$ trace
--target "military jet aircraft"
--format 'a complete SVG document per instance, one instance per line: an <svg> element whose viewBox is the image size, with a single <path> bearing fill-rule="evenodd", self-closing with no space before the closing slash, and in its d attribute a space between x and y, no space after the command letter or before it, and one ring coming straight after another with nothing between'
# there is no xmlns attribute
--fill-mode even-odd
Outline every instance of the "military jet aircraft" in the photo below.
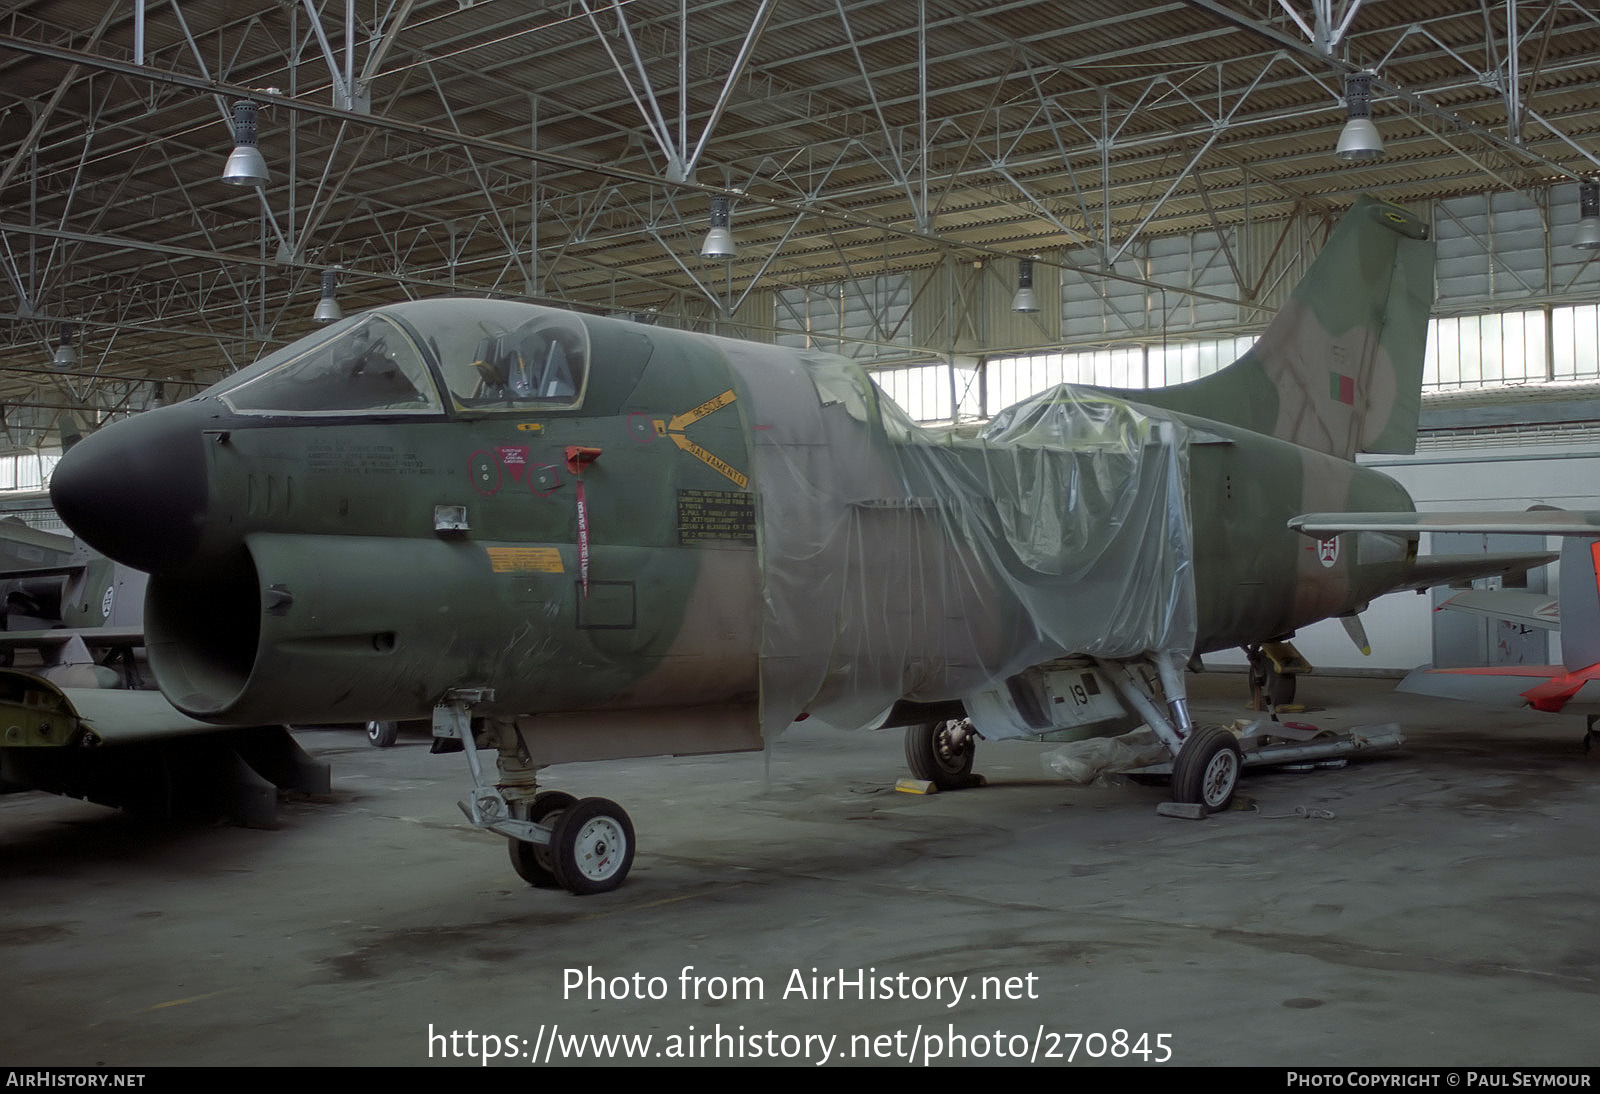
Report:
<svg viewBox="0 0 1600 1094"><path fill-rule="evenodd" d="M285 347L196 397L107 427L74 447L55 470L51 497L71 528L110 557L151 573L145 612L149 665L164 695L188 717L222 723L431 719L436 738L464 742L474 787L462 807L474 823L509 837L514 867L532 885L598 893L621 884L634 858L635 830L615 802L538 789L539 769L566 761L747 750L806 716L844 727L905 726L913 773L951 788L968 782L977 738L1075 739L1148 722L1174 754L1174 796L1216 811L1231 800L1240 770L1240 748L1226 729L1193 725L1184 692L1184 666L1202 652L1281 639L1324 617L1354 617L1379 594L1529 565L1545 557L1418 559L1415 533L1361 530L1302 539L1287 523L1306 510L1411 512L1400 485L1351 461L1355 453L1411 450L1433 278L1428 227L1404 209L1365 198L1353 207L1260 342L1229 368L1186 386L1135 392L1062 386L1003 411L985 425L938 430L912 424L854 363L819 352L737 341L502 300L432 299L375 308ZM497 751L497 771L480 766L477 746Z"/></svg>
<svg viewBox="0 0 1600 1094"><path fill-rule="evenodd" d="M34 672L62 687L142 687L140 662L136 655L144 640L140 620L146 575L99 555L71 537L33 529L14 517L0 520L0 664L11 665L19 651L36 651L42 663Z"/></svg>

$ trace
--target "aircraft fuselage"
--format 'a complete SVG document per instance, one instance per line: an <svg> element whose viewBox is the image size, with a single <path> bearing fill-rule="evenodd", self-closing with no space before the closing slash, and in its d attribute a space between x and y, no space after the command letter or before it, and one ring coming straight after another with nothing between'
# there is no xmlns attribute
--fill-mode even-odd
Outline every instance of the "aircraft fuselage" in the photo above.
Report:
<svg viewBox="0 0 1600 1094"><path fill-rule="evenodd" d="M594 319L580 320L589 343L572 393L520 397L483 361L496 353L476 345L472 371L445 358L472 339L429 331L443 302L423 302L356 329L384 349L377 356L291 348L190 402L153 411L82 441L58 468L54 490L61 512L96 548L153 574L146 608L150 662L160 686L185 714L225 722L309 722L422 717L452 687L492 687L492 709L516 714L756 704L759 692L794 695L789 716L807 712L806 696L837 697L869 682L919 702L958 698L1037 645L1030 616L999 591L999 571L1024 568L1012 526L993 551L967 542L968 529L1034 503L1039 484L1018 483L1016 499L981 498L996 450L883 425L864 380L846 392L821 390L805 379L801 352ZM1245 430L1153 411L1189 434L1185 488L1193 530L1193 653L1265 640L1358 606L1393 583L1406 551L1320 545L1288 531L1287 518L1306 509L1410 509L1403 489L1375 471ZM835 537L846 586L807 588L805 538L785 545L790 569L769 542L795 521L825 518L850 524ZM1084 493L1060 502L1059 519L1087 505L1090 523L1124 501L1094 493L1084 456L1069 445L1039 465ZM474 330L510 330L509 318L532 317L514 361L525 366L547 309L499 304ZM784 647L773 635L773 604L815 608L819 625ZM1115 567L1113 579L1140 583L1173 576ZM797 487L775 496L773 451ZM1058 585L1053 595L1093 602L1088 586ZM956 518L948 493L968 493ZM1136 545L1106 541L1108 556ZM580 321L556 312L561 331Z"/></svg>

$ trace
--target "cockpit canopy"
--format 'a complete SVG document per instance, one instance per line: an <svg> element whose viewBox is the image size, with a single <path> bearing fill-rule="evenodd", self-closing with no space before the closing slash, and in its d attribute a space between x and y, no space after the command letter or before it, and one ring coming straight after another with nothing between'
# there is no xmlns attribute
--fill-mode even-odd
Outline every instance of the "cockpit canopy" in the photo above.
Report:
<svg viewBox="0 0 1600 1094"><path fill-rule="evenodd" d="M572 313L512 301L437 299L391 305L347 319L276 351L211 390L237 413L266 415L437 414L445 410L440 380L454 409L467 412L520 411L570 408L580 404L589 372L590 340L584 321Z"/></svg>

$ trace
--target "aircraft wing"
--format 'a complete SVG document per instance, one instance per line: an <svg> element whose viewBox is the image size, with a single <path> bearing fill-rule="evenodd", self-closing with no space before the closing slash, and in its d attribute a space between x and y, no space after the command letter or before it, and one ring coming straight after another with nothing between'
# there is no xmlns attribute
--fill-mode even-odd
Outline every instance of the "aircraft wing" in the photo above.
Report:
<svg viewBox="0 0 1600 1094"><path fill-rule="evenodd" d="M1439 605L1437 610L1452 610L1494 620L1501 620L1525 626L1548 630L1560 629L1559 599L1555 595L1516 589L1484 590L1473 589L1459 593Z"/></svg>
<svg viewBox="0 0 1600 1094"><path fill-rule="evenodd" d="M1508 708L1526 708L1553 713L1600 715L1600 665L1572 672L1561 665L1526 665L1443 669L1424 667L1413 670L1397 687L1396 691L1473 702L1480 705Z"/></svg>
<svg viewBox="0 0 1600 1094"><path fill-rule="evenodd" d="M41 790L163 816L229 816L248 826L270 826L275 820L278 788L323 795L331 789L328 765L305 754L284 726L217 727L185 716L156 691L62 689L45 679L15 670L0 670L0 793Z"/></svg>
<svg viewBox="0 0 1600 1094"><path fill-rule="evenodd" d="M64 558L72 556L77 552L78 544L73 536L49 532L34 528L15 518L2 518L0 522L0 541L18 548L31 549L36 558L40 552L58 555Z"/></svg>
<svg viewBox="0 0 1600 1094"><path fill-rule="evenodd" d="M146 741L217 732L217 727L188 717L175 709L160 692L147 690L71 688L61 690L83 727L103 744L118 744L136 741Z"/></svg>
<svg viewBox="0 0 1600 1094"><path fill-rule="evenodd" d="M59 565L49 565L8 568L0 571L0 580L27 580L32 578L69 576L80 572L84 566L80 563L64 563Z"/></svg>
<svg viewBox="0 0 1600 1094"><path fill-rule="evenodd" d="M175 709L160 692L59 687L40 677L14 670L0 670L0 721L11 727L0 732L0 748L83 748L148 741L215 732L218 727L187 717Z"/></svg>
<svg viewBox="0 0 1600 1094"><path fill-rule="evenodd" d="M1465 591L1440 606L1544 628L1562 627L1563 665L1523 665L1458 668L1417 668L1398 687L1399 691L1470 701L1489 706L1529 707L1544 712L1600 716L1600 541L1569 536L1563 544L1558 598L1519 590ZM1540 510L1525 515L1545 519L1554 511Z"/></svg>
<svg viewBox="0 0 1600 1094"><path fill-rule="evenodd" d="M54 628L38 630L0 631L0 650L29 649L49 649L63 645L75 637L81 639L90 649L105 649L144 645L143 628L105 627L101 628Z"/></svg>
<svg viewBox="0 0 1600 1094"><path fill-rule="evenodd" d="M1600 537L1600 511L1573 511L1541 508L1527 511L1397 512L1310 513L1294 517L1288 522L1291 529L1313 538L1324 538L1349 532L1371 532L1413 537L1423 532L1550 535Z"/></svg>

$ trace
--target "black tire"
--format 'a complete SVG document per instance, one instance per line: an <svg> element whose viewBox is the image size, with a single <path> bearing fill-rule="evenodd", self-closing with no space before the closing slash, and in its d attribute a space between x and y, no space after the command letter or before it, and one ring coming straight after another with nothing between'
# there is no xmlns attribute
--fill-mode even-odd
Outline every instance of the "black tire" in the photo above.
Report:
<svg viewBox="0 0 1600 1094"><path fill-rule="evenodd" d="M1201 804L1207 813L1215 813L1228 808L1236 791L1243 766L1241 750L1234 735L1223 726L1210 725L1196 729L1182 747L1173 764L1172 787L1174 801Z"/></svg>
<svg viewBox="0 0 1600 1094"><path fill-rule="evenodd" d="M511 864L519 876L535 888L560 888L561 883L554 872L548 846L513 838L508 841ZM542 823L553 814L571 807L578 801L573 795L559 791L545 791L536 795L527 808L525 819L535 823Z"/></svg>
<svg viewBox="0 0 1600 1094"><path fill-rule="evenodd" d="M366 724L366 732L370 743L376 748L388 748L393 746L397 740L399 725L398 721L370 720Z"/></svg>
<svg viewBox="0 0 1600 1094"><path fill-rule="evenodd" d="M969 728L959 741L953 738L952 730L958 724L954 719L910 726L905 731L905 752L907 765L914 778L933 783L939 790L953 790L967 787L973 784L972 770L975 754L976 734Z"/></svg>
<svg viewBox="0 0 1600 1094"><path fill-rule="evenodd" d="M1268 701L1273 708L1293 704L1296 693L1297 675L1280 673L1276 669L1268 668L1266 690Z"/></svg>
<svg viewBox="0 0 1600 1094"><path fill-rule="evenodd" d="M550 857L555 876L562 886L578 896L611 891L620 886L631 868L635 847L634 829L626 812L614 802L600 798L584 798L563 812L556 820L550 846Z"/></svg>

